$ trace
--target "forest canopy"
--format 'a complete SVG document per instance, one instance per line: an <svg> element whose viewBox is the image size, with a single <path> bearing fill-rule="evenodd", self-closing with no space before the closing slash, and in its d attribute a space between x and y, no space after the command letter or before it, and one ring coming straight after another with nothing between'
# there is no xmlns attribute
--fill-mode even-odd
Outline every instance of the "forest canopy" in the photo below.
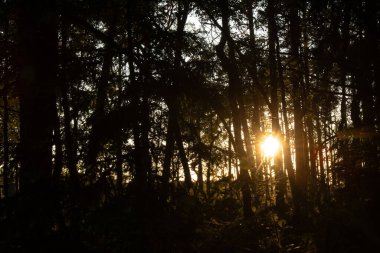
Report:
<svg viewBox="0 0 380 253"><path fill-rule="evenodd" d="M6 252L28 252L32 250L55 252L259 252L373 252L380 249L380 2L375 0L114 0L1 0L0 5L0 250Z"/></svg>

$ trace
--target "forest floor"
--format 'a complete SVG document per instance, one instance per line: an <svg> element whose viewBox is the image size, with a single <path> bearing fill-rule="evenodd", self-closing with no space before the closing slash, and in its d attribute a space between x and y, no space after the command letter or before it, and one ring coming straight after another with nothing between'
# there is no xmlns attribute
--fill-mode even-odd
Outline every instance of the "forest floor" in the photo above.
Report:
<svg viewBox="0 0 380 253"><path fill-rule="evenodd" d="M379 252L380 246L380 237L375 225L360 207L355 210L336 206L331 204L321 209L316 209L301 223L292 217L291 209L280 212L274 208L253 209L253 218L245 219L241 218L239 202L234 199L217 199L211 202L203 202L194 196L182 195L173 200L170 204L165 205L153 197L142 202L131 196L124 196L112 199L99 208L77 209L78 220L76 225L70 209L64 210L66 216L60 225L58 219L51 232L36 232L37 225L31 225L27 228L21 226L19 222L10 216L6 219L2 216L0 234L0 252L30 252L35 249L39 252L108 252L112 253L131 252L197 252L202 253L211 252L215 253L234 252L238 253L249 252L332 252L336 253L351 252Z"/></svg>

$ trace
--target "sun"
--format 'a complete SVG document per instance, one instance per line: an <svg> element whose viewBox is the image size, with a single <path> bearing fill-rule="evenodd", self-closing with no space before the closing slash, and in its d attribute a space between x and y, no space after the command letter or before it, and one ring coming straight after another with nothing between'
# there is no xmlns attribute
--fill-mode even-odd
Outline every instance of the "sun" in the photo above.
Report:
<svg viewBox="0 0 380 253"><path fill-rule="evenodd" d="M280 143L279 140L271 135L270 135L266 137L261 145L261 148L265 156L269 157L273 157L278 151L280 147Z"/></svg>

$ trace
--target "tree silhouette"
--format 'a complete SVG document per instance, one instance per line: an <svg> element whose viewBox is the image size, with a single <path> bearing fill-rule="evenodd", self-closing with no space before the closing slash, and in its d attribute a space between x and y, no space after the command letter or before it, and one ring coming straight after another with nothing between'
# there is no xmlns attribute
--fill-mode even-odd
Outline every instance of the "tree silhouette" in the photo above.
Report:
<svg viewBox="0 0 380 253"><path fill-rule="evenodd" d="M374 251L378 246L380 180L379 169L379 39L380 5L374 0L350 1L334 0L326 1L220 0L199 1L181 0L143 1L75 1L16 0L0 2L0 112L1 116L0 215L0 249L8 252L32 250L103 252L247 252L343 252ZM262 151L262 143L266 136L274 136L282 145L274 155Z"/></svg>

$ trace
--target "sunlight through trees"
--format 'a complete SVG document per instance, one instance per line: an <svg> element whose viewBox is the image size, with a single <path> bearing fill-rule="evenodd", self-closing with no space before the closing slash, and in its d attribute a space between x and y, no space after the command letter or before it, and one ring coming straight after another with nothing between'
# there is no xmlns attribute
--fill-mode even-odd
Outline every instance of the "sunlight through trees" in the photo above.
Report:
<svg viewBox="0 0 380 253"><path fill-rule="evenodd" d="M380 2L375 0L278 0L148 0L144 1L130 0L2 0L0 7L0 252L21 252L33 250L40 252L174 252L373 252L379 241L380 211Z"/></svg>
<svg viewBox="0 0 380 253"><path fill-rule="evenodd" d="M266 136L262 142L261 147L264 155L270 158L273 158L277 153L280 149L281 145L278 139L277 139L271 135L267 136Z"/></svg>

